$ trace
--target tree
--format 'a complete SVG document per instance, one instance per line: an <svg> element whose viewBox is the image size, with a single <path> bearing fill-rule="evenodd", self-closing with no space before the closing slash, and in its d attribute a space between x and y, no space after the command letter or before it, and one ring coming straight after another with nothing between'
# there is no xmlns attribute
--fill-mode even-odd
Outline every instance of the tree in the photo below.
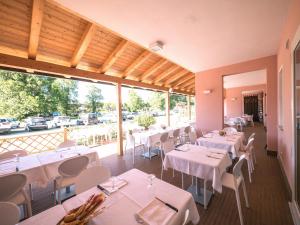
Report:
<svg viewBox="0 0 300 225"><path fill-rule="evenodd" d="M139 96L138 95L134 89L131 89L129 92L128 96L128 100L125 104L127 110L131 112L135 112L143 110L145 106L145 104L142 98Z"/></svg>
<svg viewBox="0 0 300 225"><path fill-rule="evenodd" d="M185 104L186 106L187 102L186 96L182 95L175 94L171 94L170 97L170 109L173 110L179 102L182 106L182 104Z"/></svg>
<svg viewBox="0 0 300 225"><path fill-rule="evenodd" d="M103 103L103 110L109 112L115 111L116 109L116 104L113 102L107 102Z"/></svg>
<svg viewBox="0 0 300 225"><path fill-rule="evenodd" d="M149 99L149 104L151 109L154 110L165 110L165 98L163 93L159 92L152 92L152 93Z"/></svg>
<svg viewBox="0 0 300 225"><path fill-rule="evenodd" d="M100 110L100 109L103 105L102 102L103 98L101 89L98 87L94 85L90 85L89 87L88 94L86 96L87 101L86 104L87 108L89 112L93 112L94 113Z"/></svg>
<svg viewBox="0 0 300 225"><path fill-rule="evenodd" d="M64 114L69 115L72 111L74 107L73 106L77 101L77 88L76 81L60 79L50 77L34 75L18 72L6 71L0 70L0 115L11 117L15 117L21 120L29 116L34 116L41 115L45 116L50 115L54 112L58 111Z"/></svg>

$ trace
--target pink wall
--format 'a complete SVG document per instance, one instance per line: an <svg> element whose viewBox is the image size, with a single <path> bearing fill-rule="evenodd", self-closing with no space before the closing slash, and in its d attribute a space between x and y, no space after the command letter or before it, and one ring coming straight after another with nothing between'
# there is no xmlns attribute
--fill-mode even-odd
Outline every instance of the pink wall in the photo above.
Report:
<svg viewBox="0 0 300 225"><path fill-rule="evenodd" d="M222 77L225 75L229 75L236 74L258 70L266 69L267 73L267 83L266 90L268 94L267 97L267 101L266 105L268 114L267 115L266 123L268 131L267 134L267 139L268 149L273 150L277 150L277 100L276 102L277 94L277 56L271 56L249 61L226 66L209 70L196 73L196 124L198 129L208 130L219 129L223 128L223 81ZM208 95L203 94L203 90L207 89L211 89L212 93Z"/></svg>
<svg viewBox="0 0 300 225"><path fill-rule="evenodd" d="M291 43L295 35L297 29L300 24L300 0L292 0L290 6L287 20L283 30L279 47L277 57L278 73L281 67L283 67L284 77L284 114L283 123L284 125L283 130L278 130L278 143L279 155L281 159L284 169L289 181L289 182L292 187L293 170L293 166L292 149L293 145L292 140L292 131L293 127L292 120L292 104L291 100L292 96L292 75L291 70L292 66L291 49L285 49L285 42L289 39Z"/></svg>
<svg viewBox="0 0 300 225"><path fill-rule="evenodd" d="M226 104L227 114L228 117L233 116L231 117L241 116L243 113L243 99L242 92L245 91L250 91L257 90L261 91L266 92L266 84L263 84L259 85L248 86L232 88L225 89L225 95L224 104ZM236 100L232 101L232 98L236 98ZM226 117L226 112L225 115Z"/></svg>

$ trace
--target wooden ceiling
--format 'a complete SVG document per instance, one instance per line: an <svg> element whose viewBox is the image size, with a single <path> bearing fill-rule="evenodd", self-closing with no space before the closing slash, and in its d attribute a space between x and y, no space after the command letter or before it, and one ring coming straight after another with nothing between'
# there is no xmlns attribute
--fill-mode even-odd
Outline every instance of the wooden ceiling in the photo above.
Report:
<svg viewBox="0 0 300 225"><path fill-rule="evenodd" d="M171 87L175 92L193 95L195 91L195 77L192 72L138 45L99 25L86 20L68 10L61 7L56 3L51 0L0 0L0 54L5 55L26 59L30 62L23 62L23 64L31 64L33 69L36 66L32 62L41 63L47 62L48 67L53 64L59 67L60 72L63 65L69 72L79 70L81 75L85 71L96 79L106 81L115 80L126 84L162 90L167 90ZM70 68L76 68L71 71Z"/></svg>

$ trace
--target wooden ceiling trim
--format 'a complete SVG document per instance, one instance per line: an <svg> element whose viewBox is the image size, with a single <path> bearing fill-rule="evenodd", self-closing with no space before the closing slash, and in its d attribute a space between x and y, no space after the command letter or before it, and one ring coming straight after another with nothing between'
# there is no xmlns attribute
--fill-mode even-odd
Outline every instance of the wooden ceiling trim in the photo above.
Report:
<svg viewBox="0 0 300 225"><path fill-rule="evenodd" d="M130 43L126 40L122 40L114 50L109 56L98 71L98 72L103 73L105 73L114 63L118 58L124 51L128 45Z"/></svg>
<svg viewBox="0 0 300 225"><path fill-rule="evenodd" d="M96 30L96 26L93 24L89 23L86 28L78 45L75 51L71 60L71 65L72 67L76 67L87 49L89 45Z"/></svg>
<svg viewBox="0 0 300 225"><path fill-rule="evenodd" d="M174 88L184 83L190 81L188 80L194 79L194 75L187 75L186 77L175 82L170 85Z"/></svg>
<svg viewBox="0 0 300 225"><path fill-rule="evenodd" d="M146 80L154 73L162 67L168 63L168 61L164 59L160 59L159 61L152 66L146 71L145 72L139 79L139 81L143 81Z"/></svg>
<svg viewBox="0 0 300 225"><path fill-rule="evenodd" d="M181 71L173 76L172 76L165 81L164 84L165 85L169 85L173 82L183 77L187 74L191 72L184 70L186 69L182 69Z"/></svg>
<svg viewBox="0 0 300 225"><path fill-rule="evenodd" d="M146 50L141 54L140 53L139 57L134 60L134 62L133 62L129 65L121 76L122 78L126 78L129 75L137 68L142 64L150 57L152 53Z"/></svg>
<svg viewBox="0 0 300 225"><path fill-rule="evenodd" d="M151 82L154 83L158 83L164 79L180 67L177 65L173 65L170 67L165 71L161 74L154 78L155 79Z"/></svg>
<svg viewBox="0 0 300 225"><path fill-rule="evenodd" d="M29 39L28 54L28 58L33 59L35 59L36 58L39 41L40 33L42 24L44 5L44 0L33 0L32 10L31 23L30 34Z"/></svg>
<svg viewBox="0 0 300 225"><path fill-rule="evenodd" d="M165 91L169 91L169 88L161 87L156 85L144 83L136 81L125 79L118 77L110 76L103 74L82 70L75 68L44 62L32 60L27 60L29 59L14 56L10 56L5 54L0 54L0 66L8 68L24 69L25 70L30 69L37 72L62 76L68 76L76 78L91 80L101 81L111 83L118 83L130 86L145 88L149 89ZM177 93L186 94L191 94L190 92L182 91L178 90Z"/></svg>

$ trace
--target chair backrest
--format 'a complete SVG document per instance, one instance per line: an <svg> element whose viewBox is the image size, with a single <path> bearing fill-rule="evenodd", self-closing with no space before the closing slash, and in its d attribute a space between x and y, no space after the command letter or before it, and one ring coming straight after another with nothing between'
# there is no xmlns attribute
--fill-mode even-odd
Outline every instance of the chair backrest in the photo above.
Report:
<svg viewBox="0 0 300 225"><path fill-rule="evenodd" d="M192 127L188 126L184 128L184 132L185 134L189 134L191 132L191 128Z"/></svg>
<svg viewBox="0 0 300 225"><path fill-rule="evenodd" d="M238 179L239 177L243 177L242 171L241 169L243 164L246 159L245 160L245 156L244 154L240 156L239 160L235 165L233 169L233 175L235 179Z"/></svg>
<svg viewBox="0 0 300 225"><path fill-rule="evenodd" d="M24 150L14 150L10 151L0 154L0 160L10 159L15 157L15 154L19 154L17 155L21 157L23 156L27 156L29 154Z"/></svg>
<svg viewBox="0 0 300 225"><path fill-rule="evenodd" d="M196 132L197 138L202 137L203 137L203 133L201 129L200 129L196 130Z"/></svg>
<svg viewBox="0 0 300 225"><path fill-rule="evenodd" d="M57 149L66 148L76 146L76 141L72 140L67 140L61 143L57 146Z"/></svg>
<svg viewBox="0 0 300 225"><path fill-rule="evenodd" d="M105 167L101 166L94 166L84 170L76 177L75 182L75 190L76 194L78 194L87 190L99 184L104 182L110 178L111 176L110 170Z"/></svg>
<svg viewBox="0 0 300 225"><path fill-rule="evenodd" d="M9 202L0 202L0 212L1 224L6 225L14 225L18 223L20 219L20 211L16 204Z"/></svg>
<svg viewBox="0 0 300 225"><path fill-rule="evenodd" d="M228 127L224 128L224 131L229 134L236 133L237 131L237 129L233 127Z"/></svg>
<svg viewBox="0 0 300 225"><path fill-rule="evenodd" d="M87 166L89 162L89 158L86 156L77 156L79 157L72 158L67 160L63 162L59 165L58 170L59 174L63 177L73 177L79 175Z"/></svg>
<svg viewBox="0 0 300 225"><path fill-rule="evenodd" d="M169 133L167 132L165 133L163 133L160 138L160 142L163 143L164 143L168 140L169 136Z"/></svg>
<svg viewBox="0 0 300 225"><path fill-rule="evenodd" d="M173 136L174 138L178 138L180 134L180 129L175 129L173 132Z"/></svg>
<svg viewBox="0 0 300 225"><path fill-rule="evenodd" d="M164 155L171 151L175 149L174 143L172 139L168 139L166 142L162 143L162 148Z"/></svg>
<svg viewBox="0 0 300 225"><path fill-rule="evenodd" d="M1 177L0 178L0 201L8 201L15 195L21 191L25 185L27 181L27 177L23 174L16 173L14 174L9 175Z"/></svg>
<svg viewBox="0 0 300 225"><path fill-rule="evenodd" d="M186 225L188 222L189 213L190 213L189 209L186 209L185 214L183 225Z"/></svg>
<svg viewBox="0 0 300 225"><path fill-rule="evenodd" d="M251 147L253 147L254 138L250 138L252 139L249 139L245 149L246 151L250 151L251 149Z"/></svg>
<svg viewBox="0 0 300 225"><path fill-rule="evenodd" d="M248 141L253 138L255 137L255 133L253 133L249 136Z"/></svg>
<svg viewBox="0 0 300 225"><path fill-rule="evenodd" d="M189 135L190 142L191 144L195 144L197 139L197 136L195 131L191 131Z"/></svg>

